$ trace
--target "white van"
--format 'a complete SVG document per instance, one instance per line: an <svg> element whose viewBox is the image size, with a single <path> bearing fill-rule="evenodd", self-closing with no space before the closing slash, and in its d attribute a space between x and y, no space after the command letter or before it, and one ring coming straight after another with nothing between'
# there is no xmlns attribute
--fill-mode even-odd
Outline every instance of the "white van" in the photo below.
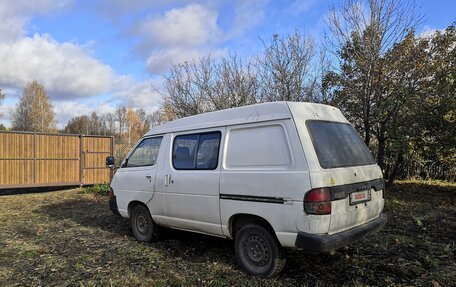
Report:
<svg viewBox="0 0 456 287"><path fill-rule="evenodd" d="M145 242L157 239L161 226L235 239L235 255L243 269L251 274L263 277L272 277L283 269L286 259L285 248L293 248L322 252L331 252L382 228L388 220L382 212L384 205L384 182L381 171L368 149L354 129L338 109L330 106L312 103L274 102L242 107L202 114L173 121L151 129L124 160L112 180L110 205L113 211L130 220L132 231L137 240ZM114 158L107 158L107 166L112 166Z"/></svg>

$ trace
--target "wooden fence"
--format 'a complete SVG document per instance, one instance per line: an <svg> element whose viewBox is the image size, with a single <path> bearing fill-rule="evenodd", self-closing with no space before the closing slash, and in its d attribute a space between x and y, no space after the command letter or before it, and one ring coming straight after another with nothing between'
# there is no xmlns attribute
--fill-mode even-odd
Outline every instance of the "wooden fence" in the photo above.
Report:
<svg viewBox="0 0 456 287"><path fill-rule="evenodd" d="M80 185L87 185L101 183L109 183L112 176L111 171L105 167L105 158L113 154L113 137L95 136L17 132L0 132L0 189L13 188L55 186Z"/></svg>

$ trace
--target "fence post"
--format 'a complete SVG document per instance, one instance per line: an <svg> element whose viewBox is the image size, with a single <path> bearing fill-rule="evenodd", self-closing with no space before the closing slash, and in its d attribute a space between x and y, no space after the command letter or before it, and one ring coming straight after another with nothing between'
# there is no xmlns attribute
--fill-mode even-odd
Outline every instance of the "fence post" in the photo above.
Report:
<svg viewBox="0 0 456 287"><path fill-rule="evenodd" d="M83 179L84 167L83 150L83 135L80 134L79 136L80 140L80 155L79 159L80 163L80 177L79 175L80 185L82 188L83 184Z"/></svg>
<svg viewBox="0 0 456 287"><path fill-rule="evenodd" d="M109 156L114 156L114 136L111 136L111 155ZM114 174L114 170L112 169L110 169L110 184L111 182ZM114 168L115 166L115 161L114 163Z"/></svg>
<svg viewBox="0 0 456 287"><path fill-rule="evenodd" d="M33 136L33 183L36 184L36 143L36 133L34 133Z"/></svg>

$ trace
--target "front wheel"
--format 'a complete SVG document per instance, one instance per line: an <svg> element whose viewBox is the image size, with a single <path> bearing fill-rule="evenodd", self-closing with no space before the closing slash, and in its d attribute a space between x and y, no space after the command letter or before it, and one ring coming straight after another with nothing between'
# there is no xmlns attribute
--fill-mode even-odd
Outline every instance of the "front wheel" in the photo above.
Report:
<svg viewBox="0 0 456 287"><path fill-rule="evenodd" d="M269 278L274 276L281 272L285 265L286 261L286 252L271 232L262 226L257 224L247 224L240 229L237 233L235 241L235 246L236 258L243 269L249 274L265 278Z"/></svg>
<svg viewBox="0 0 456 287"><path fill-rule="evenodd" d="M158 227L153 220L149 211L147 207L143 205L137 205L132 209L131 214L130 221L133 234L136 239L141 242L147 242L156 241L158 238Z"/></svg>

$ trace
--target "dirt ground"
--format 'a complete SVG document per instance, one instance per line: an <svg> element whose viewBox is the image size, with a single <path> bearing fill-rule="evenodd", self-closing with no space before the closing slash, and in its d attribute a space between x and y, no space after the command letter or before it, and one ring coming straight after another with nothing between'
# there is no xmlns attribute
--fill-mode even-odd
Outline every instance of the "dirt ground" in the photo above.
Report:
<svg viewBox="0 0 456 287"><path fill-rule="evenodd" d="M386 192L387 205L385 211L390 218L384 230L350 246L348 250L339 251L335 255L323 254L312 254L295 251L290 252L285 270L276 278L265 280L245 275L236 264L232 241L184 232L167 231L160 242L152 244L140 244L134 240L127 224L121 219L112 215L106 204L106 197L82 193L79 189L38 193L0 196L0 286L206 286L419 286L456 286L456 184L447 184L415 182L401 182Z"/></svg>

